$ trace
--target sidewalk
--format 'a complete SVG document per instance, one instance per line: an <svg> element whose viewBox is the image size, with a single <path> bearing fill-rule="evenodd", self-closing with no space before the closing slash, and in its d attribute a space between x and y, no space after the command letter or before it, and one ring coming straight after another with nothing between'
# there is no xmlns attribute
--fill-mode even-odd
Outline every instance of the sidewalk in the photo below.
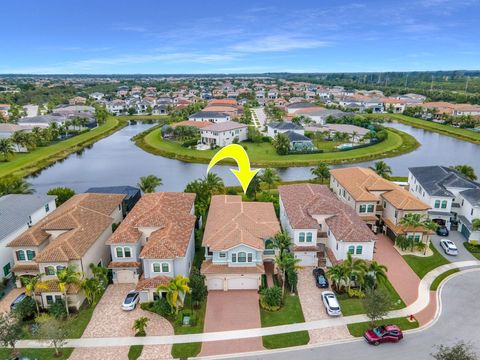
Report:
<svg viewBox="0 0 480 360"><path fill-rule="evenodd" d="M158 336L136 337L94 338L84 338L67 340L65 347L104 347L117 346L121 343L123 346L140 345L153 345L182 343L203 342L236 339L241 339L301 331L318 329L346 325L352 323L369 321L365 314L345 317L333 318L307 322L263 328L204 333L184 335ZM419 295L415 302L403 309L390 312L388 318L404 317L414 314L418 314L428 307L431 300L430 285L437 276L448 270L456 268L462 269L465 268L480 267L480 261L464 261L444 265L437 268L428 273L420 282L418 290ZM48 343L34 340L22 340L17 343L17 347L22 348L39 348L48 347ZM433 317L426 322L432 321Z"/></svg>

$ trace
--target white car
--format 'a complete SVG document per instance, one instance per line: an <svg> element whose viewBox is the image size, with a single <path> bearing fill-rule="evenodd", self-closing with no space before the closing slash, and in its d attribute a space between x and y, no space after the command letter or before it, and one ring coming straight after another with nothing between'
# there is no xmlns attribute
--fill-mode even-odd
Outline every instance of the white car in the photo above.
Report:
<svg viewBox="0 0 480 360"><path fill-rule="evenodd" d="M442 239L440 242L440 244L444 251L447 255L451 255L455 256L458 255L458 250L456 245L451 240L447 239Z"/></svg>
<svg viewBox="0 0 480 360"><path fill-rule="evenodd" d="M139 294L137 291L131 290L126 296L124 301L121 306L121 309L125 311L130 311L134 310L136 306L139 301Z"/></svg>
<svg viewBox="0 0 480 360"><path fill-rule="evenodd" d="M332 291L324 291L321 296L322 298L323 303L325 307L327 314L331 316L340 316L342 315L339 303L335 295Z"/></svg>

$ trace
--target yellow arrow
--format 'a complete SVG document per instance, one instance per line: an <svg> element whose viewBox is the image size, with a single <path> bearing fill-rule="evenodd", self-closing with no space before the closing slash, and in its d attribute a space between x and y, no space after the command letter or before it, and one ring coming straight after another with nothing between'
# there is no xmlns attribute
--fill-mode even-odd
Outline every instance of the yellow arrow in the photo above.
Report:
<svg viewBox="0 0 480 360"><path fill-rule="evenodd" d="M249 184L253 178L260 169L251 170L250 163L248 155L243 147L237 144L232 144L223 148L214 155L209 164L207 170L207 174L213 166L220 161L227 158L232 158L237 162L238 166L238 170L234 169L229 170L236 176L240 183L245 194Z"/></svg>

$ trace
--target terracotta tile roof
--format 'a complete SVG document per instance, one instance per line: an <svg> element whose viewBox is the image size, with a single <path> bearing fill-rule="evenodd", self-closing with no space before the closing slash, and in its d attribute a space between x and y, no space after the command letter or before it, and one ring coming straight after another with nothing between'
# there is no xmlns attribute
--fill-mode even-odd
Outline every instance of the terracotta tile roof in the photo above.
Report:
<svg viewBox="0 0 480 360"><path fill-rule="evenodd" d="M294 246L293 249L294 251L305 252L311 252L315 251L316 252L320 251L320 248L316 246Z"/></svg>
<svg viewBox="0 0 480 360"><path fill-rule="evenodd" d="M338 200L336 197L326 186L317 184L293 184L295 185L278 186L279 194L291 226L295 229L320 229L316 216L325 216L325 221L330 230L338 241L355 242L367 242L376 240L376 236L371 231L364 222L351 207Z"/></svg>
<svg viewBox="0 0 480 360"><path fill-rule="evenodd" d="M142 275L137 284L135 289L138 291L146 290L151 289L156 289L158 286L163 285L167 285L170 281L172 279L171 277L163 276L158 276L151 278L146 278Z"/></svg>
<svg viewBox="0 0 480 360"><path fill-rule="evenodd" d="M28 264L17 264L13 266L12 270L13 272L30 271L38 271L39 269L39 268L38 264L34 263L30 263Z"/></svg>
<svg viewBox="0 0 480 360"><path fill-rule="evenodd" d="M333 252L330 248L327 248L326 253L327 251L327 256L330 261L333 264L331 265L336 265L342 262L343 261L338 260L335 256Z"/></svg>
<svg viewBox="0 0 480 360"><path fill-rule="evenodd" d="M174 128L181 126L191 126L201 129L199 128L203 128L209 125L211 125L211 122L205 121L195 121L185 120L187 121L183 121L176 123L174 123L171 125L173 129Z"/></svg>
<svg viewBox="0 0 480 360"><path fill-rule="evenodd" d="M241 196L231 195L217 195L212 197L209 213L206 224L203 240L203 245L208 246L211 250L218 251L229 249L240 244L244 244L252 247L256 249L264 249L264 240L273 236L281 230L272 203L260 202L242 202Z"/></svg>
<svg viewBox="0 0 480 360"><path fill-rule="evenodd" d="M190 213L194 205L195 194L187 193L164 192L144 194L107 242L107 244L135 243L140 240L141 234L140 228L154 228L155 230L151 233L140 254L140 258L167 259L172 259L185 256L186 251L193 231L195 226L196 217Z"/></svg>
<svg viewBox="0 0 480 360"><path fill-rule="evenodd" d="M406 227L399 225L394 224L391 220L387 219L384 219L384 223L397 235L403 234L407 232L422 232L427 234L434 235L435 233L423 227Z"/></svg>
<svg viewBox="0 0 480 360"><path fill-rule="evenodd" d="M237 101L234 99L213 99L208 102L209 107L211 105L226 105L237 106Z"/></svg>
<svg viewBox="0 0 480 360"><path fill-rule="evenodd" d="M137 267L141 266L139 262L134 262L134 261L132 262L110 262L108 266L109 269L120 268L124 268Z"/></svg>
<svg viewBox="0 0 480 360"><path fill-rule="evenodd" d="M98 239L102 233L112 225L113 220L110 216L115 209L121 204L125 195L111 194L79 194L70 199L50 214L7 245L11 247L28 246L38 246L50 240L50 235L47 231L55 230L62 232L59 236L49 242L37 255L34 260L38 262L66 262L76 259L80 259Z"/></svg>
<svg viewBox="0 0 480 360"><path fill-rule="evenodd" d="M42 285L46 285L46 289L40 289L36 288L35 292L38 294L43 293L56 292L60 292L59 281L55 279L51 279L53 280L47 280L42 282ZM67 294L76 294L81 290L81 286L78 284L70 284L68 285L67 286Z"/></svg>
<svg viewBox="0 0 480 360"><path fill-rule="evenodd" d="M263 264L254 266L247 266L243 267L237 266L233 266L213 264L211 260L207 260L202 263L201 272L203 274L243 274L247 273L256 274L263 274L265 271Z"/></svg>

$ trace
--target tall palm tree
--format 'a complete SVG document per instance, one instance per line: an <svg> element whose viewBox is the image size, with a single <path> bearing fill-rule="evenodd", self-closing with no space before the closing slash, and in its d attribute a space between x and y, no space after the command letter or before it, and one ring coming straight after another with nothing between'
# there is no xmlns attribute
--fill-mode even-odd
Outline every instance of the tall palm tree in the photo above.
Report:
<svg viewBox="0 0 480 360"><path fill-rule="evenodd" d="M390 166L388 165L383 161L379 161L374 163L374 167L371 167L371 169L375 171L378 175L386 179L388 179L392 173L392 170Z"/></svg>
<svg viewBox="0 0 480 360"><path fill-rule="evenodd" d="M225 189L224 183L222 179L217 174L210 172L204 177L203 181L205 182L206 187L210 194L210 196L214 194L219 194L224 193Z"/></svg>
<svg viewBox="0 0 480 360"><path fill-rule="evenodd" d="M286 251L287 253L292 245L292 240L289 234L285 231L280 231L282 232L277 232L272 239L274 248L279 250L279 256L283 256Z"/></svg>
<svg viewBox="0 0 480 360"><path fill-rule="evenodd" d="M300 268L300 266L296 264L298 264L301 260L300 259L296 259L293 254L289 252L285 252L283 255L279 255L275 257L275 262L277 266L282 273L283 274L282 289L282 295L284 295L285 288L286 276L287 272L291 270Z"/></svg>
<svg viewBox="0 0 480 360"><path fill-rule="evenodd" d="M93 277L91 278L85 279L81 282L81 286L84 291L86 299L90 305L95 304L102 293L104 289L104 288L101 282L98 278Z"/></svg>
<svg viewBox="0 0 480 360"><path fill-rule="evenodd" d="M157 288L157 292L165 291L167 295L166 298L171 307L175 309L175 313L178 314L179 309L183 306L183 299L186 294L192 292L188 284L190 279L181 275L179 275L174 278L166 285L161 285Z"/></svg>
<svg viewBox="0 0 480 360"><path fill-rule="evenodd" d="M399 224L404 227L407 228L417 228L422 227L423 223L422 215L417 213L409 213L407 214L406 214L400 219ZM416 243L412 240L410 244L411 248L412 252Z"/></svg>
<svg viewBox="0 0 480 360"><path fill-rule="evenodd" d="M368 265L366 269L368 276L369 276L374 280L374 284L380 283L384 283L387 279L387 272L388 270L386 266L379 263L375 261L371 261Z"/></svg>
<svg viewBox="0 0 480 360"><path fill-rule="evenodd" d="M261 181L268 185L267 186L269 190L277 183L281 181L281 179L279 175L277 170L272 168L265 168L261 174L260 177Z"/></svg>
<svg viewBox="0 0 480 360"><path fill-rule="evenodd" d="M134 321L132 329L137 333L135 334L145 334L145 330L147 326L147 324L150 320L149 318L145 317L141 317L135 320Z"/></svg>
<svg viewBox="0 0 480 360"><path fill-rule="evenodd" d="M428 230L427 235L427 240L425 243L424 249L424 253L425 255L428 247L429 247L430 243L431 233L437 232L436 231L439 225L436 223L427 218L427 219L423 220L421 225L427 230Z"/></svg>
<svg viewBox="0 0 480 360"><path fill-rule="evenodd" d="M16 176L11 175L0 179L0 196L11 194L32 194L36 191L32 187L32 185L21 178Z"/></svg>
<svg viewBox="0 0 480 360"><path fill-rule="evenodd" d="M108 270L107 268L100 265L96 265L92 263L88 266L91 270L94 277L99 281L103 288L105 288L108 284Z"/></svg>
<svg viewBox="0 0 480 360"><path fill-rule="evenodd" d="M36 275L31 277L27 276L22 276L21 279L21 283L24 285L25 289L25 295L32 298L35 302L37 313L38 315L39 311L39 306L35 298L35 292L37 291L44 290L48 289L48 286L43 282L41 282L42 273Z"/></svg>
<svg viewBox="0 0 480 360"><path fill-rule="evenodd" d="M146 176L140 177L140 180L138 184L139 188L141 189L143 193L153 193L157 187L162 185L162 179L154 175L150 175Z"/></svg>
<svg viewBox="0 0 480 360"><path fill-rule="evenodd" d="M315 176L315 180L319 180L322 184L324 180L329 178L330 176L329 166L324 162L320 162L317 167L311 169L311 174Z"/></svg>
<svg viewBox="0 0 480 360"><path fill-rule="evenodd" d="M331 267L327 270L327 274L335 287L337 291L342 291L342 288L349 282L349 278L347 273L347 269L343 266L340 264L338 264Z"/></svg>
<svg viewBox="0 0 480 360"><path fill-rule="evenodd" d="M74 266L69 266L57 272L57 276L59 283L59 287L60 291L64 296L67 315L69 315L69 309L68 304L67 291L70 285L81 285L81 278L82 274L79 272L77 272Z"/></svg>
<svg viewBox="0 0 480 360"><path fill-rule="evenodd" d="M351 257L353 256L348 252L347 257L342 263L342 266L346 269L349 279L347 287L350 291L352 279L356 284L357 283L361 286L363 282L366 271L366 265L365 260L357 258Z"/></svg>
<svg viewBox="0 0 480 360"><path fill-rule="evenodd" d="M0 139L0 153L2 156L4 161L9 161L9 160L14 154L15 148L14 150L14 145L12 140L8 138L2 138L4 139Z"/></svg>
<svg viewBox="0 0 480 360"><path fill-rule="evenodd" d="M452 166L451 168L455 170L462 175L468 179L473 180L477 180L477 176L475 173L475 172L474 168L468 165L458 165L456 166Z"/></svg>

